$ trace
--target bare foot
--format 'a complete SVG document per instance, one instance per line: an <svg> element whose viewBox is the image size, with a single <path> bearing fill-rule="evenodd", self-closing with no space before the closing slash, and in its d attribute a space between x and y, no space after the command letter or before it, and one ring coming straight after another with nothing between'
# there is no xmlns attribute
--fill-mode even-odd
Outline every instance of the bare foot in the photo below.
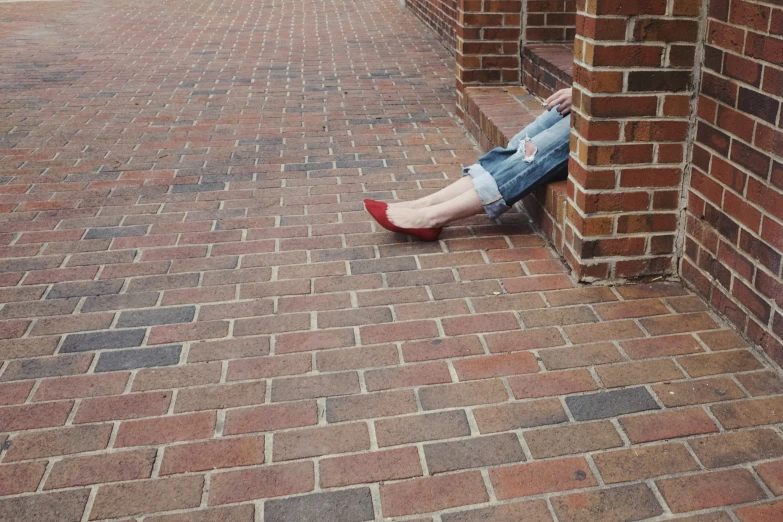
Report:
<svg viewBox="0 0 783 522"><path fill-rule="evenodd" d="M397 226L403 228L433 228L437 226L429 216L427 212L421 209L409 208L396 208L390 205L387 210L387 216L392 223Z"/></svg>
<svg viewBox="0 0 783 522"><path fill-rule="evenodd" d="M415 200L411 201L401 201L389 202L389 208L404 209L412 209L423 208L427 206L426 202L419 200Z"/></svg>

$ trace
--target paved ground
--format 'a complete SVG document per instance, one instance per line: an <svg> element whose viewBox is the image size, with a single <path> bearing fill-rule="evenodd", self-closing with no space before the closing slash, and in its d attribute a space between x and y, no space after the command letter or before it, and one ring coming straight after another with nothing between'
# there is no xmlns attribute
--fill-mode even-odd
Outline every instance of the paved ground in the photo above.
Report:
<svg viewBox="0 0 783 522"><path fill-rule="evenodd" d="M783 519L783 446L783 387L778 377L695 297L675 284L577 289L550 250L517 213L496 226L481 218L449 229L439 243L416 243L376 229L362 210L362 197L411 198L446 184L477 153L453 117L452 58L396 0L89 0L0 5L0 303L0 521L242 522L407 520L451 522L684 520L757 522Z"/></svg>

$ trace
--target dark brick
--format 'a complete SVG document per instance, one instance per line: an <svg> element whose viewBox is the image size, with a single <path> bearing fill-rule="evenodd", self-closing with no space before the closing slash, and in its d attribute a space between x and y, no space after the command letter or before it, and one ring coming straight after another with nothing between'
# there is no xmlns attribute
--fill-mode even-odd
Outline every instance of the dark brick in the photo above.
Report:
<svg viewBox="0 0 783 522"><path fill-rule="evenodd" d="M740 86L737 108L741 111L754 115L774 125L776 121L778 109L780 102L772 97Z"/></svg>
<svg viewBox="0 0 783 522"><path fill-rule="evenodd" d="M97 372L104 372L133 369L177 365L180 359L181 345L176 345L172 346L168 346L149 348L144 348L101 353L94 371Z"/></svg>
<svg viewBox="0 0 783 522"><path fill-rule="evenodd" d="M118 294L123 286L124 280L107 280L103 281L92 281L76 282L58 283L53 285L45 299L53 299L73 297L97 296L111 294Z"/></svg>
<svg viewBox="0 0 783 522"><path fill-rule="evenodd" d="M271 500L266 502L264 510L264 522L297 522L306 521L333 522L364 522L374 520L375 518L370 488L359 488L348 490L324 493L318 493L279 500Z"/></svg>
<svg viewBox="0 0 783 522"><path fill-rule="evenodd" d="M121 313L116 328L123 328L181 323L187 323L193 321L195 314L195 306L186 306L188 307L166 308L157 308L145 310L127 311Z"/></svg>
<svg viewBox="0 0 783 522"><path fill-rule="evenodd" d="M640 71L630 72L628 76L628 90L631 92L656 91L671 92L678 92L690 89L691 85L691 72L689 71Z"/></svg>
<svg viewBox="0 0 783 522"><path fill-rule="evenodd" d="M566 398L566 403L576 420L580 421L607 418L625 414L657 409L661 409L647 390L641 387L588 394L579 396L571 396Z"/></svg>
<svg viewBox="0 0 783 522"><path fill-rule="evenodd" d="M92 358L92 354L72 354L11 361L7 367L0 380L7 381L29 379L36 379L46 377L53 377L86 373L89 368Z"/></svg>
<svg viewBox="0 0 783 522"><path fill-rule="evenodd" d="M120 227L98 228L94 228L88 229L83 239L94 239L120 237L143 236L147 234L147 226L131 226L129 227Z"/></svg>
<svg viewBox="0 0 783 522"><path fill-rule="evenodd" d="M109 331L79 334L69 334L65 339L60 349L60 353L67 353L111 349L126 348L140 346L144 338L146 329L134 329L130 330Z"/></svg>

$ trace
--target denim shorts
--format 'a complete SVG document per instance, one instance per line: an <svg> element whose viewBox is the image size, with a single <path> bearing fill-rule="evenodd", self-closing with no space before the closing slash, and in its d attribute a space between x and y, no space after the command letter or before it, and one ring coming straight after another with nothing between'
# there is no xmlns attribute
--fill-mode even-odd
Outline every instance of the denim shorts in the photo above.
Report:
<svg viewBox="0 0 783 522"><path fill-rule="evenodd" d="M477 163L463 169L463 176L469 175L489 217L495 219L537 187L566 176L569 152L570 128L570 118L561 116L554 108L541 114L533 122L512 138L507 148L500 147L493 149L479 159ZM525 146L528 141L535 146L535 152L528 156L525 151Z"/></svg>

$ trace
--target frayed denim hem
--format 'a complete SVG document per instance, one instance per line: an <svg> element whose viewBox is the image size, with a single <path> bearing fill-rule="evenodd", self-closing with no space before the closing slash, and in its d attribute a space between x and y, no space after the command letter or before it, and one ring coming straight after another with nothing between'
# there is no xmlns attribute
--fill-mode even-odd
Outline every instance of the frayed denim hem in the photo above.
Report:
<svg viewBox="0 0 783 522"><path fill-rule="evenodd" d="M503 199L500 193L496 182L489 172L485 170L480 164L476 164L463 168L463 176L470 175L474 187L480 199L489 218L494 220L510 209Z"/></svg>

